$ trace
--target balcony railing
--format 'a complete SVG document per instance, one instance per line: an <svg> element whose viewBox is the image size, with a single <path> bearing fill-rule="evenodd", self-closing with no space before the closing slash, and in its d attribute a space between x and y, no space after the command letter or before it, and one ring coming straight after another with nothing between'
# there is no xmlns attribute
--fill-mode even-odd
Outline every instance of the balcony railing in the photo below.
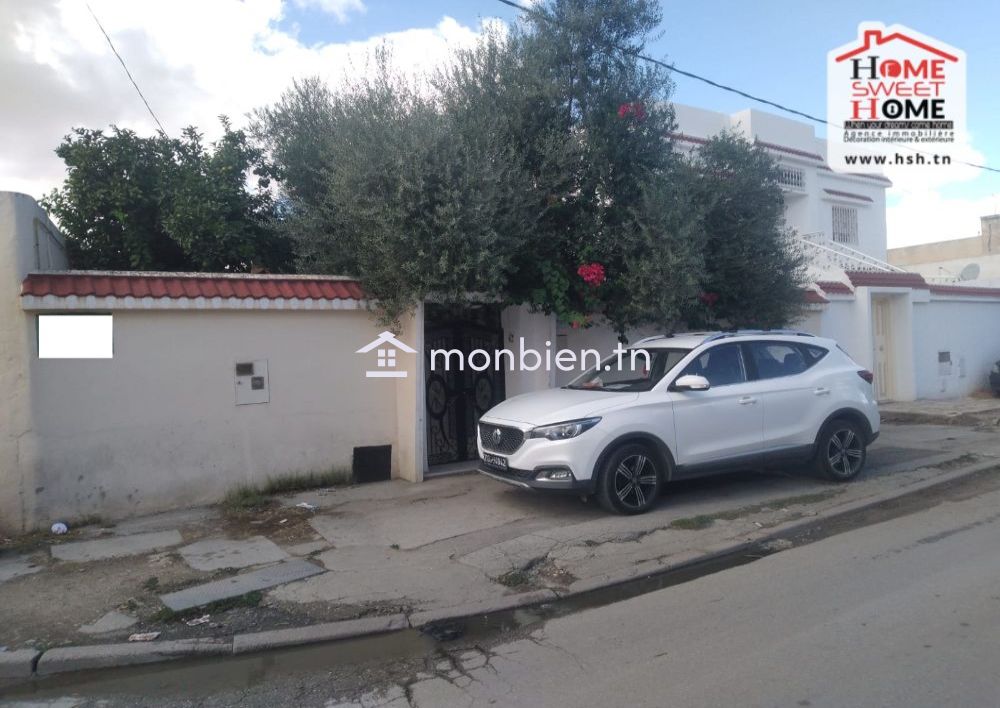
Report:
<svg viewBox="0 0 1000 708"><path fill-rule="evenodd" d="M831 240L825 232L816 232L799 236L798 240L806 252L814 266L821 270L830 270L880 272L906 272L905 270L841 243Z"/></svg>
<svg viewBox="0 0 1000 708"><path fill-rule="evenodd" d="M785 166L779 166L777 179L779 186L788 191L801 192L805 192L805 174L804 170Z"/></svg>

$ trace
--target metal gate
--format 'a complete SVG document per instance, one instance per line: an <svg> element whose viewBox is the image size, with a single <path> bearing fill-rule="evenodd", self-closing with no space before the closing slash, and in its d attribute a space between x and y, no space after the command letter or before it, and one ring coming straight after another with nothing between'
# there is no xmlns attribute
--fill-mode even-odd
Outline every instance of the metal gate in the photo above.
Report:
<svg viewBox="0 0 1000 708"><path fill-rule="evenodd" d="M472 460L477 457L476 428L480 416L505 397L504 373L493 368L493 352L502 347L503 338L498 309L487 306L458 310L441 306L426 306L425 346L427 447L429 466ZM467 365L469 353L479 348L490 353L491 366L480 372L474 371ZM450 357L451 365L445 370L444 357L438 356L435 362L436 370L431 369L431 350L459 350L466 364L460 371L455 356ZM481 365L481 360L477 355L476 364Z"/></svg>

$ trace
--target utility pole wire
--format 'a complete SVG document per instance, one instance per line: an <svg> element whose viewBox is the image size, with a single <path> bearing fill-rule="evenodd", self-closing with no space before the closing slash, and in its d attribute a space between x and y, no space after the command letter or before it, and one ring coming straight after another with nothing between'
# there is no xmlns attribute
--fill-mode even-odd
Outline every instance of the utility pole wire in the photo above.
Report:
<svg viewBox="0 0 1000 708"><path fill-rule="evenodd" d="M660 66L678 74L700 81L711 86L740 96L759 103L773 107L781 111L807 119L835 129L843 129L843 127L831 123L824 119L717 82L708 78L680 69L676 65L668 63L623 47L615 47L620 51L640 59ZM498 0L498 2L551 23L555 23L552 19L530 7L523 6L512 0ZM1000 169L981 164L969 162L964 160L955 160L959 164L995 173L1000 173ZM935 155L933 153L906 145L893 144L894 147L909 150L918 154Z"/></svg>
<svg viewBox="0 0 1000 708"><path fill-rule="evenodd" d="M128 68L124 60L115 47L110 37L91 7L89 3L85 5L104 36L109 46L123 68L128 78L144 104L147 110L159 128L160 131L165 137L167 134L162 124L154 112L151 107Z"/></svg>

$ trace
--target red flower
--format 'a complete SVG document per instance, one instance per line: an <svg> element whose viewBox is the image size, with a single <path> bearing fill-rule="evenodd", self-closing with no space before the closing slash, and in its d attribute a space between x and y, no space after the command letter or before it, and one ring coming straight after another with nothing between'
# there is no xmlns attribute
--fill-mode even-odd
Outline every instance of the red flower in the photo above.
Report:
<svg viewBox="0 0 1000 708"><path fill-rule="evenodd" d="M587 284L593 287L597 287L605 281L606 277L603 266L599 263L592 263L590 264L583 264L578 267L577 273Z"/></svg>
<svg viewBox="0 0 1000 708"><path fill-rule="evenodd" d="M706 304L707 306L712 307L719 299L719 294L714 292L702 292L698 296L702 303Z"/></svg>
<svg viewBox="0 0 1000 708"><path fill-rule="evenodd" d="M629 103L624 103L619 106L617 113L620 118L625 118L630 115L638 121L643 121L647 116L644 106L641 102L631 102Z"/></svg>

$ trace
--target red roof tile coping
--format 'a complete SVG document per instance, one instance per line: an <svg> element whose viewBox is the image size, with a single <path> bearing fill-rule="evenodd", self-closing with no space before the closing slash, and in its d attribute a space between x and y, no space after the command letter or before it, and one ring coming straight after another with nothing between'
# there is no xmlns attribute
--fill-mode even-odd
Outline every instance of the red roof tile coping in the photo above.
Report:
<svg viewBox="0 0 1000 708"><path fill-rule="evenodd" d="M779 152L823 162L825 161L823 156L819 154L764 141L758 139L754 142L764 147Z"/></svg>
<svg viewBox="0 0 1000 708"><path fill-rule="evenodd" d="M919 273L907 272L880 272L858 271L845 271L853 286L872 286L905 287L924 289L928 289L929 285Z"/></svg>
<svg viewBox="0 0 1000 708"><path fill-rule="evenodd" d="M828 294L834 294L853 295L853 290L846 284L839 281L817 281L816 284L822 291Z"/></svg>
<svg viewBox="0 0 1000 708"><path fill-rule="evenodd" d="M864 178L873 180L887 186L892 186L891 180L884 176L879 174L873 173L837 172L833 170L827 165L823 165L818 168L839 175L860 178Z"/></svg>
<svg viewBox="0 0 1000 708"><path fill-rule="evenodd" d="M932 294L949 295L965 295L995 297L1000 297L1000 288L980 287L953 285L936 285L933 284L928 287Z"/></svg>
<svg viewBox="0 0 1000 708"><path fill-rule="evenodd" d="M359 283L352 279L334 276L315 276L209 273L187 273L108 271L61 271L29 274L22 283L21 294L39 297L50 295L58 297L76 296L154 298L203 298L278 299L363 300L365 295Z"/></svg>
<svg viewBox="0 0 1000 708"><path fill-rule="evenodd" d="M830 301L814 290L810 289L806 289L804 292L805 295L804 300L807 304L824 304Z"/></svg>
<svg viewBox="0 0 1000 708"><path fill-rule="evenodd" d="M831 195L849 198L873 203L873 199L865 195L858 194L834 189L824 188L824 192Z"/></svg>

